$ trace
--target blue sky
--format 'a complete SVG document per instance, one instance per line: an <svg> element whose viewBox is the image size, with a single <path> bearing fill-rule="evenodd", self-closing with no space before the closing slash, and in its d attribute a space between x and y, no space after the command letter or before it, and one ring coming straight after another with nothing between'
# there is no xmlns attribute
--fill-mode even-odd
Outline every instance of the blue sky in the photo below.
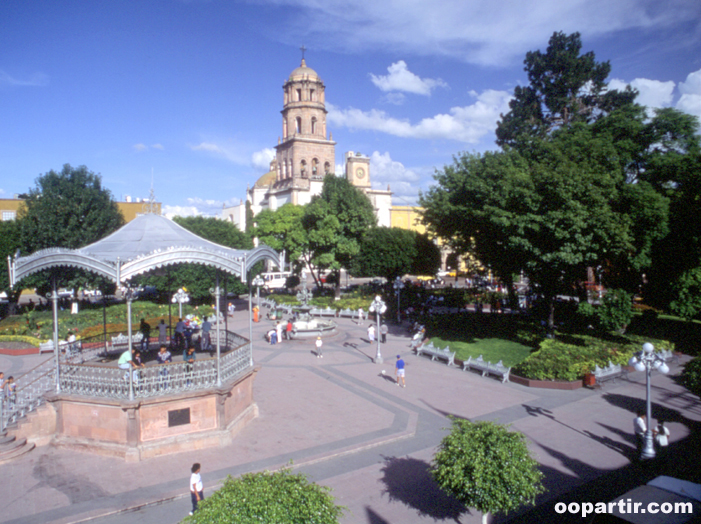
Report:
<svg viewBox="0 0 701 524"><path fill-rule="evenodd" d="M300 45L306 45L306 61L325 81L329 128L336 143L336 162L340 166L345 151L357 151L372 157L372 182L378 187L392 186L395 204L415 203L417 192L430 186L433 174L460 152L494 150L494 128L516 85L527 82L522 63L527 51L545 48L553 31L581 32L584 52L593 51L598 60L612 62L611 86L620 87L628 83L641 90L639 101L651 107L675 107L701 117L701 3L697 0L558 0L528 1L306 0L103 0L99 2L63 0L5 0L0 3L0 198L9 198L32 187L37 176L66 164L84 165L101 176L116 199L148 196L152 178L156 195L169 213L212 215L245 196L245 188L264 173L281 132L282 84L301 59Z"/></svg>

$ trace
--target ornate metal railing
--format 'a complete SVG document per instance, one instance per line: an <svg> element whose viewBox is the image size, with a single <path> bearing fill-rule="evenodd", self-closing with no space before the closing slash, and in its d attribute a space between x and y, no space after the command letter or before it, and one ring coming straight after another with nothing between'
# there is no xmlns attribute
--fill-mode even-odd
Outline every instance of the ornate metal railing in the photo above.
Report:
<svg viewBox="0 0 701 524"><path fill-rule="evenodd" d="M0 399L0 431L4 430L8 425L17 421L28 413L37 409L44 401L44 394L55 387L55 371L54 358L50 357L29 371L15 378L16 387L12 396L6 396L9 388L2 392Z"/></svg>
<svg viewBox="0 0 701 524"><path fill-rule="evenodd" d="M131 384L128 370L119 369L115 362L107 364L83 363L64 361L60 366L60 385L62 393L94 397L125 399L130 398L130 387L133 387L133 398L154 397L189 391L211 388L217 385L217 358L203 358L203 353L199 353L192 364L182 361L159 365L150 364L143 368L131 371L132 377ZM222 350L220 366L221 382L223 383L249 370L252 366L251 347L249 340L227 331Z"/></svg>

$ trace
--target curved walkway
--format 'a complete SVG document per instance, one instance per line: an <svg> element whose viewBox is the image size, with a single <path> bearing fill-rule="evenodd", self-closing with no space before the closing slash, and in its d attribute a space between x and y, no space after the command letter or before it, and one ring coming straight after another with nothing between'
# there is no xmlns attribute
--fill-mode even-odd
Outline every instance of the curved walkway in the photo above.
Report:
<svg viewBox="0 0 701 524"><path fill-rule="evenodd" d="M632 431L633 412L644 404L644 376L640 373L599 390L560 391L532 389L478 376L410 353L407 331L391 332L383 348L384 364L374 364L375 346L366 341L366 327L347 319L338 319L339 334L324 341L324 359L315 358L313 340L267 345L261 337L271 323L264 321L254 326L255 359L260 368L253 390L261 415L240 432L232 446L200 450L128 464L120 460L46 446L0 468L5 484L5 506L0 522L15 524L90 522L109 524L137 522L178 523L188 512L187 482L191 463L200 461L207 495L228 475L281 467L290 463L313 480L331 487L337 503L349 507L342 523L399 524L438 522L478 523L481 515L470 513L437 489L428 476L429 462L452 416L511 423L513 429L525 433L544 471L549 492L541 499L557 501L560 494L628 464L635 453ZM681 388L669 377L654 375L656 413L668 420L673 442L683 439L701 417L700 401ZM395 357L399 352L406 362L407 388L398 388L393 381ZM247 314L240 310L233 318L234 331L248 333Z"/></svg>

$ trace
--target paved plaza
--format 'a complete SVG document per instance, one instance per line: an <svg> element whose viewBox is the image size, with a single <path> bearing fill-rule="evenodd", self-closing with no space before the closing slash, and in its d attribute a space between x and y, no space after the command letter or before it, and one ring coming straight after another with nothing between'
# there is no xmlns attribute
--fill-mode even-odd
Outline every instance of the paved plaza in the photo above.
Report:
<svg viewBox="0 0 701 524"><path fill-rule="evenodd" d="M547 507L563 499L563 494L603 476L630 469L636 453L632 431L634 412L644 406L645 388L643 372L602 388L561 391L529 388L488 378L410 353L407 329L391 327L387 343L381 346L385 364L373 364L376 346L367 341L366 326L349 319L337 319L340 333L324 341L323 359L315 358L313 339L267 345L262 336L272 323L265 320L254 326L254 357L259 369L254 385L254 397L261 415L240 432L233 445L155 458L136 463L74 451L41 447L14 461L0 465L0 477L4 479L4 505L0 522L11 524L62 524L80 522L111 524L137 522L167 524L179 522L189 511L188 477L192 462L201 462L206 497L227 476L291 465L314 481L331 488L338 504L348 507L343 524L414 524L434 522L479 523L482 515L466 510L438 489L427 474L430 461L453 416L511 424L512 429L524 433L546 476L547 493L538 501ZM654 415L669 422L673 452L695 430L701 418L701 403L673 380L681 367L673 364L670 376L653 375ZM41 357L0 357L0 369L16 374ZM394 384L394 361L400 353L406 362L406 389ZM229 327L247 337L249 320L245 311L236 311ZM612 500L619 492L601 493ZM647 464L648 475L658 464Z"/></svg>

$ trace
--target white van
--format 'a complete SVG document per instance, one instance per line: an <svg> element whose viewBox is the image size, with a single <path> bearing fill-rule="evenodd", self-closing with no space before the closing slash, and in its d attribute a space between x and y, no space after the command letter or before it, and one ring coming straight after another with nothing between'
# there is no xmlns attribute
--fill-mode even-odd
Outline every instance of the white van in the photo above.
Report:
<svg viewBox="0 0 701 524"><path fill-rule="evenodd" d="M261 274L265 282L263 289L267 291L277 289L281 289L285 288L286 279L293 274L289 272L267 272Z"/></svg>

